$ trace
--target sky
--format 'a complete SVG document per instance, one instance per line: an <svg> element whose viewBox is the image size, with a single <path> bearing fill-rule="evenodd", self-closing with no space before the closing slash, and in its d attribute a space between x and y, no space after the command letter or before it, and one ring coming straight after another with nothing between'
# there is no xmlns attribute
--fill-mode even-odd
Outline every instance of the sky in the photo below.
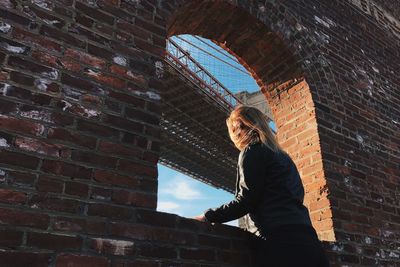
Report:
<svg viewBox="0 0 400 267"><path fill-rule="evenodd" d="M230 193L221 189L217 189L162 165L158 164L159 181L158 190L158 199L157 210L159 211L171 213L190 218L201 214L209 208L214 208L233 200L234 196ZM259 88L255 81L237 61L236 59L220 47L209 40L189 35L181 35L172 37L175 42L188 52L227 88L234 93L245 90L249 92L259 91ZM237 226L239 222L236 220L225 224ZM212 56L216 56L224 61L218 60ZM236 177L231 178L236 180Z"/></svg>

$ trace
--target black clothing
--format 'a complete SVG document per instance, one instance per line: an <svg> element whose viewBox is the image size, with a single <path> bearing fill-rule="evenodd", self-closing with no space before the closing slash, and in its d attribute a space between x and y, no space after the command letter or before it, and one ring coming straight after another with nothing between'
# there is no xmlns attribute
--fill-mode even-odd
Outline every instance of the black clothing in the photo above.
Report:
<svg viewBox="0 0 400 267"><path fill-rule="evenodd" d="M304 189L296 166L290 157L285 152L275 152L259 142L254 144L250 144L240 152L238 160L235 199L228 203L214 209L208 209L205 213L206 221L222 223L233 220L241 217L249 213L249 216L254 223L254 226L248 230L262 237L267 237L267 231L279 225L292 224L302 224L311 226L311 222L307 208L303 205L304 193Z"/></svg>
<svg viewBox="0 0 400 267"><path fill-rule="evenodd" d="M255 267L329 267L329 263L328 259L313 227L306 225L284 225L274 229L273 233L268 233L268 237L266 240L258 239L256 244Z"/></svg>
<svg viewBox="0 0 400 267"><path fill-rule="evenodd" d="M246 229L255 234L256 246L256 267L328 267L329 263L327 258L311 222L307 208L303 205L304 189L296 166L290 157L285 152L275 152L260 143L255 143L247 146L239 155L237 171L236 191L234 200L217 208L207 210L204 215L207 221L222 223L247 215L250 219Z"/></svg>

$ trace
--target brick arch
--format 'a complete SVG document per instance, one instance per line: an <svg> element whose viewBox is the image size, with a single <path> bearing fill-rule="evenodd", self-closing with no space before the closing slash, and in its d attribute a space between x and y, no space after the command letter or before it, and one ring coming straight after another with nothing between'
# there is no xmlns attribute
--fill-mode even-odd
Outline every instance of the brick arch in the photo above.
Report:
<svg viewBox="0 0 400 267"><path fill-rule="evenodd" d="M282 23L279 6L238 6L226 1L186 1L177 5L176 11L171 14L168 20L167 34L170 36L184 34L198 35L212 40L237 58L242 65L247 68L262 90L272 110L275 121L278 128L278 139L286 151L290 153L296 164L302 177L306 192L305 203L309 208L313 224L322 240L335 240L330 203L328 196L328 187L323 167L316 114L313 93L309 84L314 78L319 79L318 73L304 62L318 56L313 54L312 46L305 46L306 50L299 44L306 41L308 37L301 34L293 34L296 30L296 23L287 19Z"/></svg>

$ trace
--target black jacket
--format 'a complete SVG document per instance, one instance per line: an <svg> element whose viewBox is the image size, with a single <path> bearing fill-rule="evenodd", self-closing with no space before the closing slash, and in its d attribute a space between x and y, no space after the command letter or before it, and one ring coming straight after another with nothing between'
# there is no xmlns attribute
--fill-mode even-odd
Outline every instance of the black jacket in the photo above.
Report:
<svg viewBox="0 0 400 267"><path fill-rule="evenodd" d="M290 224L301 224L312 225L307 208L303 205L304 193L304 189L296 166L290 157L285 153L280 152L276 153L260 143L249 144L245 149L240 152L238 160L235 199L228 203L223 205L218 208L208 209L205 213L206 221L222 223L236 219L248 214L254 225L248 230L265 238L267 231L281 225Z"/></svg>

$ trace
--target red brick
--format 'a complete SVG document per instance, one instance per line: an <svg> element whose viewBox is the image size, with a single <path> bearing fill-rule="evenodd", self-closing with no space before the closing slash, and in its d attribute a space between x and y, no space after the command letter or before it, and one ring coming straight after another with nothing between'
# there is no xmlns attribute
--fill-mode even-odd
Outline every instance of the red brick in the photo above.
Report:
<svg viewBox="0 0 400 267"><path fill-rule="evenodd" d="M86 121L81 120L77 120L77 129L84 132L97 136L107 137L114 138L118 138L119 136L119 131L111 128L107 126L103 126L98 124Z"/></svg>
<svg viewBox="0 0 400 267"><path fill-rule="evenodd" d="M146 194L138 192L131 192L124 190L117 190L113 191L112 199L114 203L133 206L138 207L143 207L155 209L157 206L157 195L155 194Z"/></svg>
<svg viewBox="0 0 400 267"><path fill-rule="evenodd" d="M83 70L83 66L82 65L71 58L60 58L62 59L57 59L57 63L63 68L72 72L79 73Z"/></svg>
<svg viewBox="0 0 400 267"><path fill-rule="evenodd" d="M90 196L91 199L106 200L111 200L112 192L112 190L111 189L107 189L99 187L92 187L92 188Z"/></svg>
<svg viewBox="0 0 400 267"><path fill-rule="evenodd" d="M40 34L46 36L50 37L56 40L65 42L67 44L81 48L85 47L85 42L77 38L76 38L69 34L57 29L50 27L46 25L42 25L41 29L40 30Z"/></svg>
<svg viewBox="0 0 400 267"><path fill-rule="evenodd" d="M112 267L159 267L159 263L152 260L129 260L116 259L113 263Z"/></svg>
<svg viewBox="0 0 400 267"><path fill-rule="evenodd" d="M89 188L87 184L80 183L76 182L66 182L65 185L65 193L71 195L79 196L85 198L89 195L88 194Z"/></svg>
<svg viewBox="0 0 400 267"><path fill-rule="evenodd" d="M134 96L126 94L114 92L115 91L110 91L108 95L112 98L121 102L131 105L136 106L134 107L144 108L145 102L144 100Z"/></svg>
<svg viewBox="0 0 400 267"><path fill-rule="evenodd" d="M99 253L105 254L109 254L123 256L131 256L135 253L135 249L134 242L130 241L120 240L116 239L94 238L90 240L90 248L94 250Z"/></svg>
<svg viewBox="0 0 400 267"><path fill-rule="evenodd" d="M113 25L114 21L114 20L113 16L111 16L94 8L90 7L79 2L77 2L76 5L77 10L81 11L82 12L88 16L93 18L94 19L108 24Z"/></svg>
<svg viewBox="0 0 400 267"><path fill-rule="evenodd" d="M98 182L103 184L117 186L125 186L133 188L137 188L140 184L140 180L138 178L130 176L120 175L110 171L102 170L95 170L93 174L93 178Z"/></svg>
<svg viewBox="0 0 400 267"><path fill-rule="evenodd" d="M78 161L95 166L98 166L111 168L115 168L118 159L114 158L105 156L98 155L93 153L81 151L73 151L72 154L71 159L75 161Z"/></svg>
<svg viewBox="0 0 400 267"><path fill-rule="evenodd" d="M53 196L49 196L45 193L43 194L37 195L33 195L31 198L28 202L29 205L33 208L48 210L63 212L72 213L78 213L79 211L80 206L80 202L76 200L68 199L64 198L60 198Z"/></svg>
<svg viewBox="0 0 400 267"><path fill-rule="evenodd" d="M62 145L58 144L50 144L36 139L25 137L17 137L15 141L15 144L17 148L27 151L46 155L48 156L65 158L69 158L71 151L66 147Z"/></svg>
<svg viewBox="0 0 400 267"><path fill-rule="evenodd" d="M0 162L4 164L8 164L12 165L19 166L31 169L36 169L39 163L39 159L34 157L15 152L12 152L4 150L0 150Z"/></svg>
<svg viewBox="0 0 400 267"><path fill-rule="evenodd" d="M64 73L63 73L61 77L61 81L63 84L68 85L72 87L80 89L85 92L89 92L94 93L99 95L103 95L104 94L104 90L98 85L92 81L91 81L84 79L71 75Z"/></svg>
<svg viewBox="0 0 400 267"><path fill-rule="evenodd" d="M142 87L147 87L147 81L143 74L137 74L132 71L132 70L124 68L118 65L115 65L115 64L110 67L111 74L112 73L119 76L129 80Z"/></svg>
<svg viewBox="0 0 400 267"><path fill-rule="evenodd" d="M96 144L96 139L92 137L86 136L79 133L73 132L66 129L60 128L50 128L48 134L48 138L51 139L61 140L70 143L80 146L85 147L92 149L95 148Z"/></svg>
<svg viewBox="0 0 400 267"><path fill-rule="evenodd" d="M199 260L206 261L211 261L215 260L216 256L214 250L210 249L202 249L194 248L196 249L181 248L180 251L180 257L183 259Z"/></svg>
<svg viewBox="0 0 400 267"><path fill-rule="evenodd" d="M61 193L63 189L63 181L57 179L53 177L45 175L40 175L40 176L37 183L36 184L36 189L41 192L48 192Z"/></svg>
<svg viewBox="0 0 400 267"><path fill-rule="evenodd" d="M8 174L8 183L11 185L15 185L21 187L33 187L34 184L36 179L36 175L33 173L26 173L15 171L9 171Z"/></svg>
<svg viewBox="0 0 400 267"><path fill-rule="evenodd" d="M127 118L144 122L150 124L158 125L160 122L160 117L156 116L153 115L143 111L135 109L126 108L125 113Z"/></svg>
<svg viewBox="0 0 400 267"><path fill-rule="evenodd" d="M43 125L26 120L18 118L11 117L3 115L0 115L0 126L2 129L6 129L10 131L22 133L28 133L34 135L42 135L45 129Z"/></svg>
<svg viewBox="0 0 400 267"><path fill-rule="evenodd" d="M69 249L80 249L82 245L82 238L77 236L57 235L55 234L45 233L29 232L27 235L27 246L35 247L45 249L53 250L57 251Z"/></svg>
<svg viewBox="0 0 400 267"><path fill-rule="evenodd" d="M0 232L0 246L5 247L16 247L20 246L22 242L23 232L10 229L1 229Z"/></svg>
<svg viewBox="0 0 400 267"><path fill-rule="evenodd" d="M65 52L64 55L68 57L70 57L85 64L95 68L102 69L106 66L106 64L105 60L101 59L91 55L79 50L76 50L68 48Z"/></svg>
<svg viewBox="0 0 400 267"><path fill-rule="evenodd" d="M122 160L119 161L118 170L129 172L132 172L138 175L145 175L151 178L156 178L158 174L157 166L149 166L135 162L120 159Z"/></svg>
<svg viewBox="0 0 400 267"><path fill-rule="evenodd" d="M90 215L106 217L112 219L126 220L131 218L133 214L133 210L129 208L125 208L123 207L106 204L96 203L90 203L89 206L87 214Z"/></svg>
<svg viewBox="0 0 400 267"><path fill-rule="evenodd" d="M54 51L59 52L61 51L61 45L58 44L46 38L43 38L43 36L33 34L33 33L15 27L12 32L12 36L17 40L19 40L26 44L35 46L36 47L41 47L50 51Z"/></svg>
<svg viewBox="0 0 400 267"><path fill-rule="evenodd" d="M18 191L15 191L10 189L0 188L0 202L4 203L13 204L24 204L27 198L27 193Z"/></svg>
<svg viewBox="0 0 400 267"><path fill-rule="evenodd" d="M51 261L51 254L42 252L23 251L9 250L0 250L0 255L2 266L7 267L22 267L26 266L33 267L47 267Z"/></svg>
<svg viewBox="0 0 400 267"><path fill-rule="evenodd" d="M113 88L120 89L122 89L126 87L126 81L123 80L113 76L109 75L106 74L97 70L88 68L85 68L84 71L85 74L90 77L101 83L105 84Z"/></svg>
<svg viewBox="0 0 400 267"><path fill-rule="evenodd" d="M133 224L111 223L110 226L110 233L113 235L124 238L131 238L135 239L148 241L167 242L170 244L191 245L195 245L196 235L195 233L175 231L176 230L151 227L145 225Z"/></svg>
<svg viewBox="0 0 400 267"><path fill-rule="evenodd" d="M59 75L59 73L57 70L29 61L22 59L21 58L12 56L13 57L9 57L8 61L8 65L14 67L16 67L25 71L31 72L39 75L46 78L53 79L57 79Z"/></svg>
<svg viewBox="0 0 400 267"><path fill-rule="evenodd" d="M154 210L137 209L136 212L136 218L138 223L142 223L146 225L150 225L163 227L174 228L177 226L177 215L168 213L158 212Z"/></svg>
<svg viewBox="0 0 400 267"><path fill-rule="evenodd" d="M49 216L45 214L41 214L29 212L27 212L19 210L13 210L2 208L0 208L0 220L1 224L6 224L16 226L24 226L37 228L42 229L47 229L47 228L49 224Z"/></svg>
<svg viewBox="0 0 400 267"><path fill-rule="evenodd" d="M121 145L117 143L114 143L103 140L100 140L99 144L98 149L103 152L132 158L140 158L141 154L143 153L139 150L134 148Z"/></svg>
<svg viewBox="0 0 400 267"><path fill-rule="evenodd" d="M110 264L109 260L105 257L77 254L58 254L56 260L56 267L108 267L111 265Z"/></svg>
<svg viewBox="0 0 400 267"><path fill-rule="evenodd" d="M139 255L145 257L151 258L172 259L176 259L178 258L177 253L177 248L173 247L159 246L160 245L150 244L144 244L139 246Z"/></svg>
<svg viewBox="0 0 400 267"><path fill-rule="evenodd" d="M91 175L92 170L89 168L60 161L48 160L47 159L43 161L41 169L44 172L60 175L66 176L72 178L86 179L90 179L92 174Z"/></svg>
<svg viewBox="0 0 400 267"><path fill-rule="evenodd" d="M86 230L86 222L84 219L78 218L60 217L56 217L53 222L53 226L52 224L53 229L61 231L72 232L81 232L85 230Z"/></svg>
<svg viewBox="0 0 400 267"><path fill-rule="evenodd" d="M130 132L142 133L144 128L144 126L142 124L135 122L130 121L124 118L122 118L117 116L109 115L108 115L103 117L103 122L104 122L111 125L116 128L120 128L124 130L126 130Z"/></svg>

